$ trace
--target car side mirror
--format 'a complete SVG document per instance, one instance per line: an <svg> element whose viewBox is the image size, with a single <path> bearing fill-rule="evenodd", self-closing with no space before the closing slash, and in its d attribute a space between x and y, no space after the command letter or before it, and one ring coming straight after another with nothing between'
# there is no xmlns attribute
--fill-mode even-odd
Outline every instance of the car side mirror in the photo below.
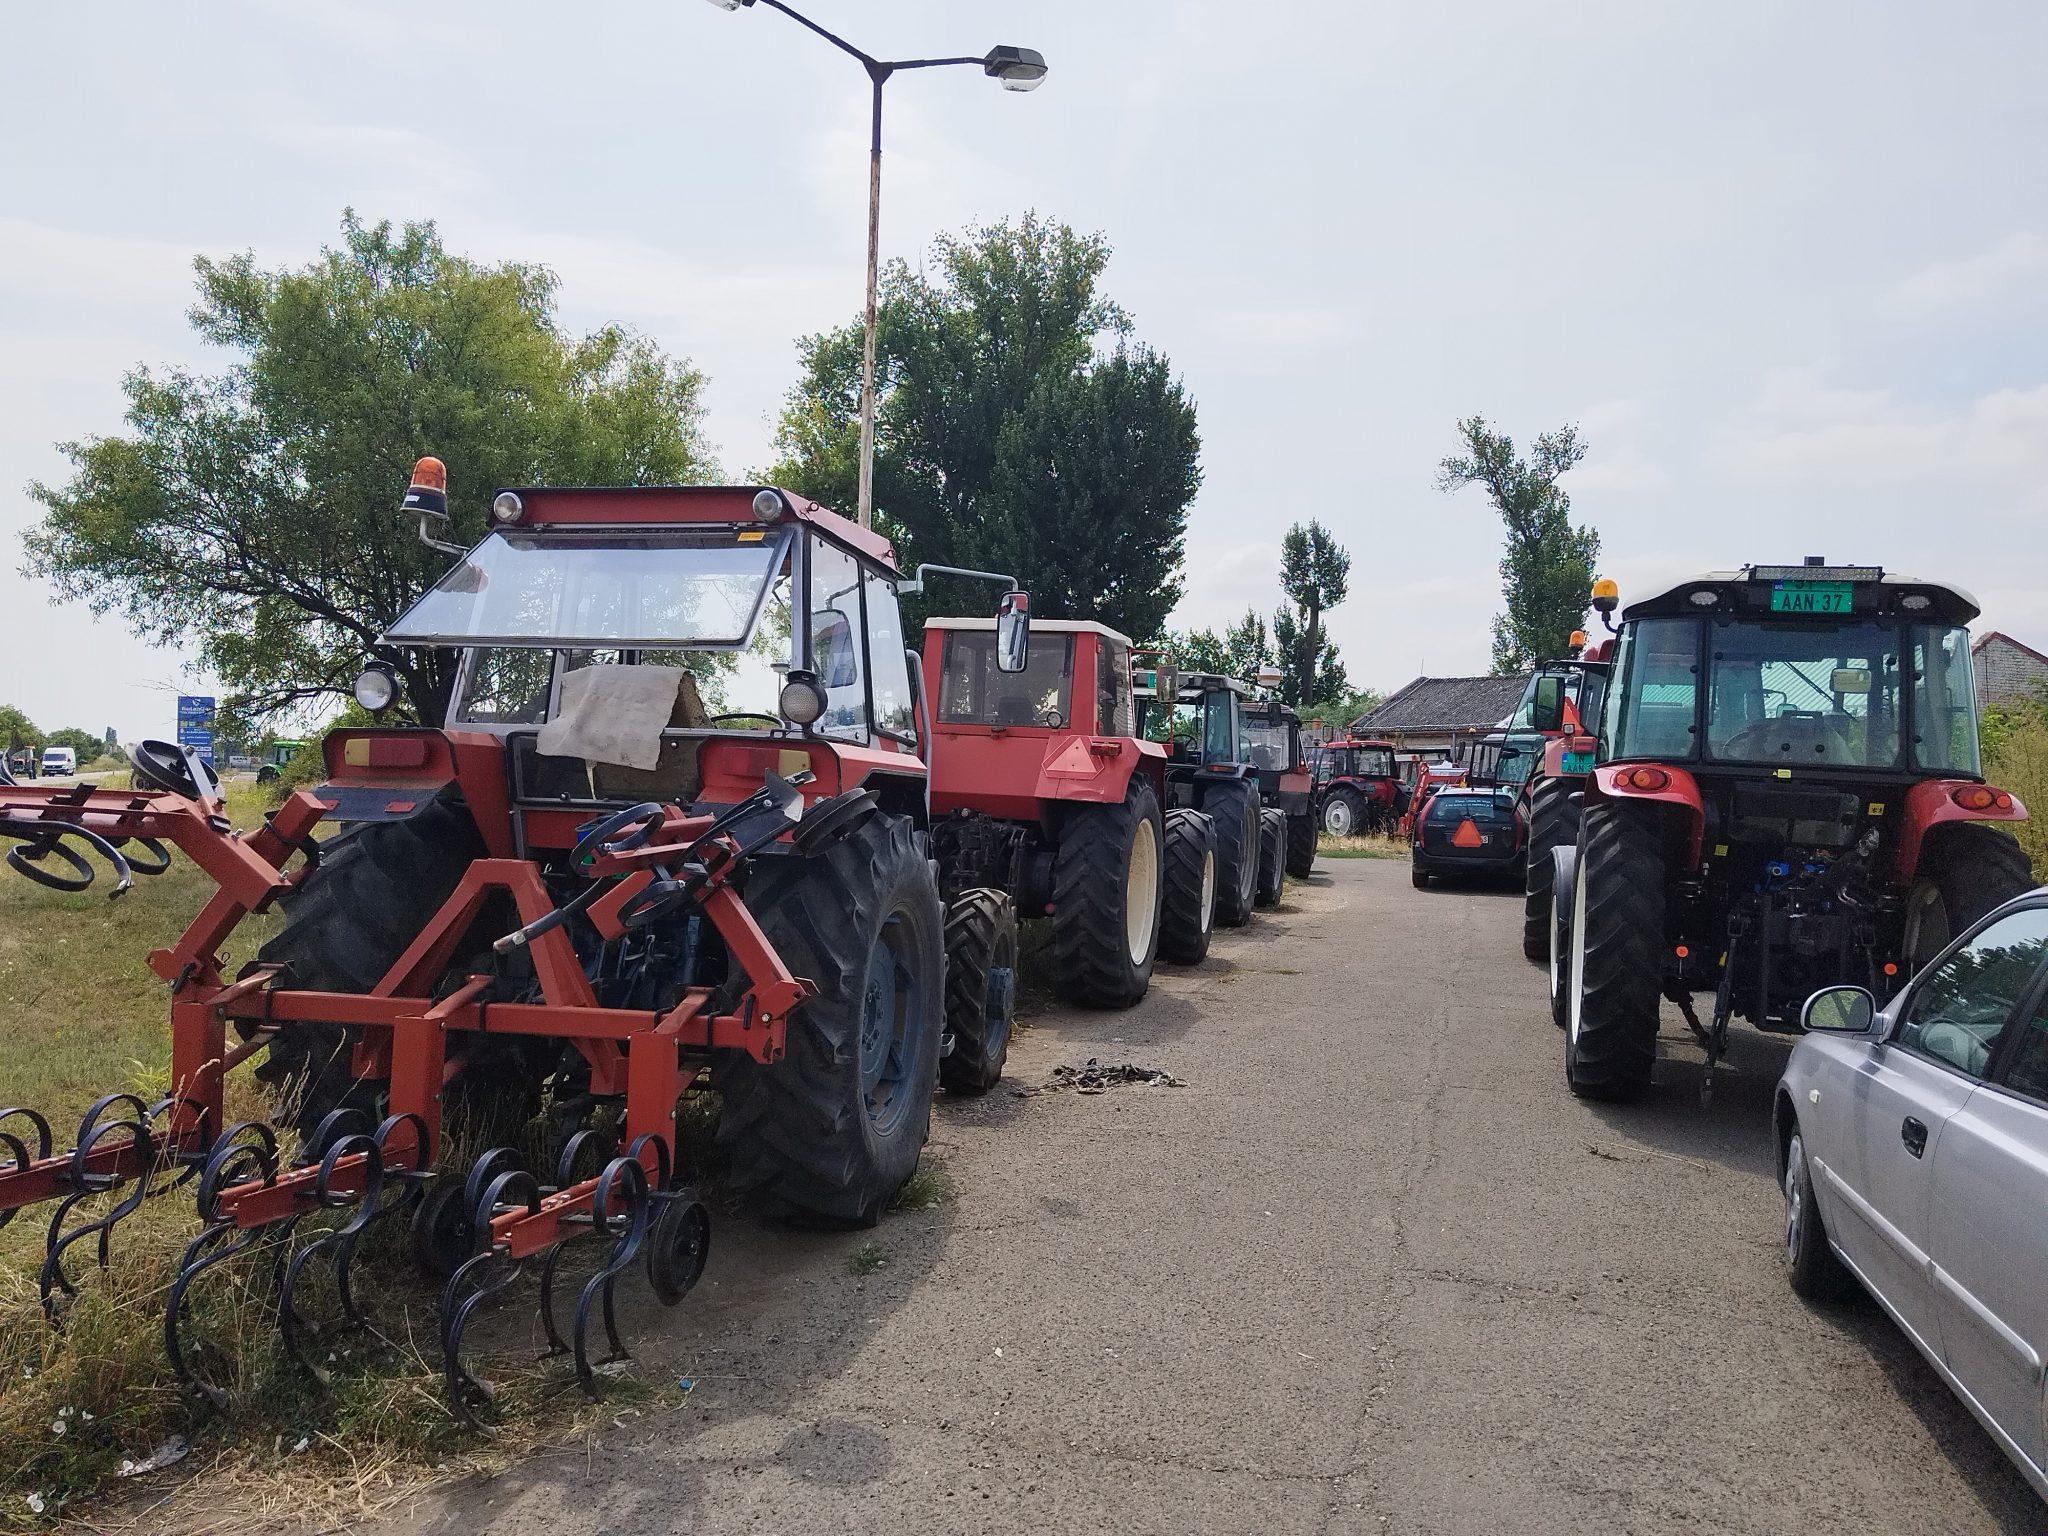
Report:
<svg viewBox="0 0 2048 1536"><path fill-rule="evenodd" d="M1872 1031L1877 1015L1877 1005L1873 995L1867 988L1851 985L1840 985L1818 990L1808 998L1802 1010L1801 1025L1806 1031L1851 1034L1867 1034Z"/></svg>
<svg viewBox="0 0 2048 1536"><path fill-rule="evenodd" d="M1020 591L1010 591L1003 596L996 617L996 663L1000 673L1015 674L1024 671L1028 660L1029 644L1029 595Z"/></svg>
<svg viewBox="0 0 2048 1536"><path fill-rule="evenodd" d="M1563 721L1564 688L1562 679L1555 676L1542 676L1536 680L1532 709L1532 729L1546 733L1561 730Z"/></svg>

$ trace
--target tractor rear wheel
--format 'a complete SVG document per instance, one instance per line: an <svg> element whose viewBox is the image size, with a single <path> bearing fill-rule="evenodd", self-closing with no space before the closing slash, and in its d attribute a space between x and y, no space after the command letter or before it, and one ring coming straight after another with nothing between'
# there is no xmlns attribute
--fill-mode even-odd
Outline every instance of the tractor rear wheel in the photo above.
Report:
<svg viewBox="0 0 2048 1536"><path fill-rule="evenodd" d="M1665 909L1665 859L1659 825L1651 815L1627 806L1597 805L1585 814L1573 894L1565 1076L1572 1091L1582 1097L1621 1100L1636 1097L1651 1081L1656 1054Z"/></svg>
<svg viewBox="0 0 2048 1536"><path fill-rule="evenodd" d="M787 1020L785 1059L768 1065L734 1051L714 1069L724 1101L717 1134L734 1189L774 1218L815 1226L872 1226L914 1172L928 1132L945 1011L944 914L933 874L907 817L878 814L816 854L761 857L749 872L745 904L791 973L812 980L818 992ZM734 977L712 1005L718 1012L731 1009L745 982Z"/></svg>
<svg viewBox="0 0 2048 1536"><path fill-rule="evenodd" d="M1018 943L1016 915L1009 895L989 887L962 890L948 906L945 923L946 981L946 1027L953 1049L940 1058L939 1082L950 1093L966 1097L985 1093L999 1083L1013 1030Z"/></svg>
<svg viewBox="0 0 2048 1536"><path fill-rule="evenodd" d="M1305 878L1313 871L1317 847L1317 824L1314 816L1309 810L1289 815L1287 823L1287 847L1286 872L1297 878Z"/></svg>
<svg viewBox="0 0 2048 1536"><path fill-rule="evenodd" d="M323 843L320 864L281 900L285 921L258 953L257 964L283 966L288 987L303 990L366 994L374 988L446 900L469 865L487 852L465 807L439 800L405 821L354 824ZM359 1110L372 1128L382 1116L387 1085L353 1074L352 1032L338 1025L294 1022L280 1025L254 1075L279 1095L285 1123L307 1136L335 1109ZM514 1131L537 1111L544 1072L514 1045L470 1037L462 1073L451 1085L451 1113L458 1105L488 1123L478 1129L489 1135Z"/></svg>
<svg viewBox="0 0 2048 1536"><path fill-rule="evenodd" d="M1954 937L2001 903L2035 888L2026 853L2008 831L1981 823L1958 823L1939 828L1929 836L1908 891L1902 949L1908 976L1927 964Z"/></svg>
<svg viewBox="0 0 2048 1536"><path fill-rule="evenodd" d="M1160 954L1175 964L1194 965L1205 958L1209 948L1215 914L1217 889L1217 865L1214 824L1207 814L1192 809L1180 808L1167 812L1165 820L1165 866Z"/></svg>
<svg viewBox="0 0 2048 1536"><path fill-rule="evenodd" d="M1362 798L1348 788L1340 787L1327 794L1320 813L1321 830L1334 837L1358 836L1364 829L1366 821L1366 809Z"/></svg>
<svg viewBox="0 0 2048 1536"><path fill-rule="evenodd" d="M1576 843L1579 813L1571 798L1574 781L1546 777L1533 788L1528 805L1525 856L1525 900L1522 944L1526 960L1540 965L1549 960L1553 868L1552 849Z"/></svg>
<svg viewBox="0 0 2048 1536"><path fill-rule="evenodd" d="M1121 804L1086 806L1072 812L1062 828L1054 858L1051 946L1062 995L1070 1002L1089 1007L1119 1008L1134 1005L1147 991L1160 936L1163 832L1161 813L1151 783L1134 772Z"/></svg>
<svg viewBox="0 0 2048 1536"><path fill-rule="evenodd" d="M1260 833L1259 806L1255 782L1240 779L1219 781L1209 786L1201 806L1215 824L1217 860L1216 923L1231 927L1241 926L1250 920L1256 897Z"/></svg>
<svg viewBox="0 0 2048 1536"><path fill-rule="evenodd" d="M1260 824L1258 881L1255 896L1256 906L1270 908L1279 905L1284 888L1287 830L1285 812L1270 808L1260 811Z"/></svg>

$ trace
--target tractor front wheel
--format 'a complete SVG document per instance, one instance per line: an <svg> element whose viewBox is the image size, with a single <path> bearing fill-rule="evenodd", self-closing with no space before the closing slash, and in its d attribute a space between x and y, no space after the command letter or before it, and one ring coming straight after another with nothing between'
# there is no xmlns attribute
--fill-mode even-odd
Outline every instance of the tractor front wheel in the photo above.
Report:
<svg viewBox="0 0 2048 1536"><path fill-rule="evenodd" d="M1527 813L1523 947L1525 959L1541 965L1550 958L1550 927L1552 916L1553 849L1576 843L1579 814L1571 799L1574 781L1546 777L1531 791Z"/></svg>
<svg viewBox="0 0 2048 1536"><path fill-rule="evenodd" d="M1201 962L1208 953L1215 915L1217 888L1217 863L1214 825L1208 814L1180 807L1167 813L1165 821L1165 868L1160 953L1174 964L1191 965Z"/></svg>
<svg viewBox="0 0 2048 1536"><path fill-rule="evenodd" d="M1363 830L1366 819L1364 801L1348 788L1338 788L1327 795L1321 810L1321 831L1338 838L1357 835Z"/></svg>
<svg viewBox="0 0 2048 1536"><path fill-rule="evenodd" d="M812 980L818 992L787 1020L785 1059L766 1065L741 1052L732 1052L714 1069L723 1098L717 1141L728 1158L732 1187L771 1216L808 1226L871 1226L915 1171L928 1131L945 1013L944 914L934 877L908 818L878 814L818 853L759 857L749 873L745 903L791 973ZM745 981L734 977L713 1004L718 1012L734 1007Z"/></svg>
<svg viewBox="0 0 2048 1536"><path fill-rule="evenodd" d="M1566 1076L1570 1090L1581 1097L1620 1100L1636 1097L1650 1084L1656 1055L1665 910L1665 859L1660 827L1651 815L1630 806L1598 805L1589 810L1584 819L1570 922L1571 958L1566 1036Z"/></svg>
<svg viewBox="0 0 2048 1536"><path fill-rule="evenodd" d="M1259 870L1260 810L1255 782L1225 779L1210 785L1200 807L1211 817L1216 829L1217 881L1216 921L1223 926L1240 927L1250 920L1255 902Z"/></svg>
<svg viewBox="0 0 2048 1536"><path fill-rule="evenodd" d="M1317 847L1317 822L1312 812L1305 811L1289 815L1287 823L1286 855L1286 873L1299 879L1305 878L1313 871Z"/></svg>
<svg viewBox="0 0 2048 1536"><path fill-rule="evenodd" d="M1929 836L1907 893L1902 949L1908 975L1925 966L1953 938L2000 904L2035 887L2026 853L2008 831L1979 823L1958 823L1939 828Z"/></svg>
<svg viewBox="0 0 2048 1536"><path fill-rule="evenodd" d="M1163 832L1161 813L1151 783L1134 773L1121 804L1088 806L1072 811L1061 830L1054 860L1051 946L1061 993L1070 1002L1089 1007L1120 1008L1134 1005L1147 991L1160 936Z"/></svg>
<svg viewBox="0 0 2048 1536"><path fill-rule="evenodd" d="M946 973L946 1024L953 1049L940 1059L939 1080L948 1093L963 1096L980 1095L1000 1081L1014 1025L1018 941L1015 911L1008 894L988 887L960 891L947 909L945 927Z"/></svg>
<svg viewBox="0 0 2048 1536"><path fill-rule="evenodd" d="M1287 830L1287 819L1283 811L1271 808L1260 812L1259 860L1257 888L1255 894L1256 905L1262 908L1277 907L1282 897L1284 888Z"/></svg>

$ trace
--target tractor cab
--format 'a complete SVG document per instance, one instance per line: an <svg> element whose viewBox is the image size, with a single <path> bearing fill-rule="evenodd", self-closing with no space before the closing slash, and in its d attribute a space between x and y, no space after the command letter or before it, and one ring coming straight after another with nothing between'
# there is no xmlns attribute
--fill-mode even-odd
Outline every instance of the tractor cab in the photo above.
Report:
<svg viewBox="0 0 2048 1536"><path fill-rule="evenodd" d="M1167 665L1138 674L1140 734L1166 744L1170 763L1181 770L1245 770L1252 766L1253 746L1249 711L1259 705L1244 682L1218 675L1177 671Z"/></svg>
<svg viewBox="0 0 2048 1536"><path fill-rule="evenodd" d="M1399 814L1400 784L1394 743L1379 740L1344 738L1329 742L1315 751L1311 764L1315 798L1322 830L1334 836L1389 832Z"/></svg>
<svg viewBox="0 0 2048 1536"><path fill-rule="evenodd" d="M858 780L907 808L923 799L916 707L897 603L898 570L890 542L799 496L770 487L511 489L492 500L492 530L384 633L379 647L396 653L446 647L459 654L444 734L457 748L500 749L521 839L555 847L595 807L646 802L732 804L758 788L764 772L813 775L806 793L830 795ZM344 767L373 767L370 742L343 738Z"/></svg>

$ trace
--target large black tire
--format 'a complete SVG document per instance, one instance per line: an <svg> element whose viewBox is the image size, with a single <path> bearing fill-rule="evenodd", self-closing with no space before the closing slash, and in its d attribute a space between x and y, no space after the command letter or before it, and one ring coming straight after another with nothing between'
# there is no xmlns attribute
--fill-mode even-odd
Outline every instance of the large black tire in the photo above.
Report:
<svg viewBox="0 0 2048 1536"><path fill-rule="evenodd" d="M1339 837L1359 835L1367 830L1367 809L1364 799L1349 788L1339 787L1326 794L1319 815L1321 830L1333 836Z"/></svg>
<svg viewBox="0 0 2048 1536"><path fill-rule="evenodd" d="M468 866L487 851L465 807L439 800L407 820L350 826L323 844L320 864L281 900L284 924L258 952L257 963L284 967L284 985L301 990L369 993L447 899ZM374 1125L382 1116L386 1084L358 1079L353 1072L350 1032L339 1026L303 1022L282 1024L254 1074L278 1096L283 1123L309 1135L331 1110L356 1109ZM504 1050L470 1046L455 1097L466 1113L488 1117L490 1134L516 1128L538 1108L542 1074L507 1040Z"/></svg>
<svg viewBox="0 0 2048 1536"><path fill-rule="evenodd" d="M1307 877L1313 870L1316 856L1318 835L1316 818L1310 810L1290 814L1287 821L1286 873L1298 879Z"/></svg>
<svg viewBox="0 0 2048 1536"><path fill-rule="evenodd" d="M785 1059L766 1065L739 1051L722 1060L714 1075L724 1100L717 1133L733 1189L770 1217L810 1226L871 1226L915 1171L929 1128L945 1011L944 915L934 876L907 818L878 814L818 853L760 858L748 878L745 903L791 973L814 983L818 993L787 1020ZM728 1006L739 984L731 980L715 1006Z"/></svg>
<svg viewBox="0 0 2048 1536"><path fill-rule="evenodd" d="M1936 828L1928 837L1908 891L1902 949L1907 976L1926 965L1948 942L1997 906L2036 887L2025 852L2007 830L1980 823L1956 823Z"/></svg>
<svg viewBox="0 0 2048 1536"><path fill-rule="evenodd" d="M939 1060L939 1081L949 1093L962 1096L983 1095L1000 1081L1014 1025L1018 943L1015 910L1008 894L988 887L962 890L947 907L945 926L946 978L946 1027L953 1049Z"/></svg>
<svg viewBox="0 0 2048 1536"><path fill-rule="evenodd" d="M1572 1092L1586 1098L1625 1100L1638 1096L1651 1082L1656 1055L1665 910L1665 859L1660 828L1652 813L1632 806L1597 805L1584 815L1571 921L1572 956L1565 1072Z"/></svg>
<svg viewBox="0 0 2048 1536"><path fill-rule="evenodd" d="M1257 891L1259 839L1259 805L1255 783L1249 780L1223 780L1210 785L1200 807L1215 823L1217 859L1216 923L1229 927L1242 926L1251 919Z"/></svg>
<svg viewBox="0 0 2048 1536"><path fill-rule="evenodd" d="M1119 1008L1135 1005L1146 993L1159 943L1162 910L1163 824L1156 796L1148 780L1133 773L1122 804L1083 807L1070 813L1061 830L1054 860L1051 948L1059 991L1067 1001L1086 1007Z"/></svg>
<svg viewBox="0 0 2048 1536"><path fill-rule="evenodd" d="M1570 798L1580 781L1544 778L1531 791L1527 812L1528 823L1525 847L1525 902L1522 946L1525 956L1531 963L1544 964L1549 960L1553 870L1551 850L1576 843L1580 813Z"/></svg>
<svg viewBox="0 0 2048 1536"><path fill-rule="evenodd" d="M1260 908L1271 908L1279 905L1284 889L1286 850L1286 817L1284 811L1268 807L1260 812L1259 863L1255 903Z"/></svg>
<svg viewBox="0 0 2048 1536"><path fill-rule="evenodd" d="M1214 924L1217 889L1217 866L1214 825L1208 814L1182 807L1168 812L1165 819L1165 866L1160 944L1160 956L1175 964L1192 965L1203 961L1208 951Z"/></svg>
<svg viewBox="0 0 2048 1536"><path fill-rule="evenodd" d="M1801 1134L1795 1123L1787 1150L1782 1185L1785 1202L1785 1242L1782 1251L1789 1283L1796 1294L1808 1301L1823 1302L1841 1299L1853 1287L1853 1278L1831 1248L1815 1198Z"/></svg>

